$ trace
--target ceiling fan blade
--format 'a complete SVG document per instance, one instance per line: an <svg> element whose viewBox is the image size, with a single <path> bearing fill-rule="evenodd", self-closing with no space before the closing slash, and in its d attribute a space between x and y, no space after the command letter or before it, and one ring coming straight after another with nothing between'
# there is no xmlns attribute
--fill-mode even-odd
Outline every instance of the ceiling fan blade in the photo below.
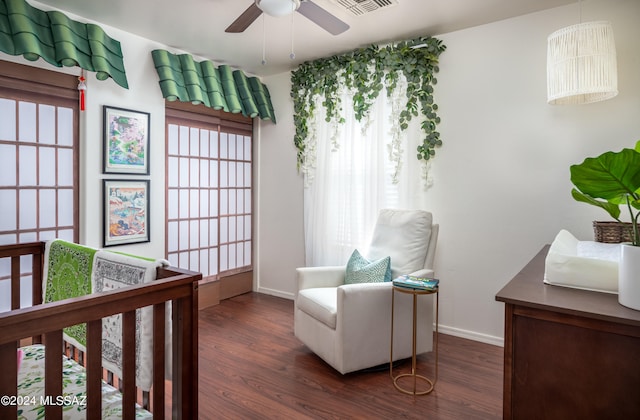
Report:
<svg viewBox="0 0 640 420"><path fill-rule="evenodd" d="M255 2L254 2L227 28L226 27L225 32L230 33L239 33L245 30L263 13L261 9L259 9Z"/></svg>
<svg viewBox="0 0 640 420"><path fill-rule="evenodd" d="M333 35L337 35L342 33L349 29L350 26L321 7L310 1L302 1L297 11Z"/></svg>

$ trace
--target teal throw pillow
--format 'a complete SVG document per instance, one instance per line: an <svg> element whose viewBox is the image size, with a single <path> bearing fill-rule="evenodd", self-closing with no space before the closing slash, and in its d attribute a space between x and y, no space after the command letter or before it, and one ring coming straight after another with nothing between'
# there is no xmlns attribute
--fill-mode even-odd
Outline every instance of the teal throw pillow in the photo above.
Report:
<svg viewBox="0 0 640 420"><path fill-rule="evenodd" d="M356 248L352 254L347 264L345 276L345 284L383 282L391 281L391 276L390 257L386 257L375 261L369 261L361 255Z"/></svg>

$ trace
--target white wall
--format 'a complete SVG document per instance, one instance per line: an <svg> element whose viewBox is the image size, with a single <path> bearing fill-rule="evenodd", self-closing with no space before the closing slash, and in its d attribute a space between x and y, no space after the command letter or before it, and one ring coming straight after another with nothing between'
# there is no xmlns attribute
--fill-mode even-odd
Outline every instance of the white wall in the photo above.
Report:
<svg viewBox="0 0 640 420"><path fill-rule="evenodd" d="M565 228L583 240L592 239L591 220L607 218L605 214L573 200L570 195L569 166L608 150L632 147L640 137L640 26L640 3L636 0L612 0L583 2L583 20L608 20L612 22L617 46L620 94L612 100L583 106L551 106L546 103L546 38L555 30L578 22L578 5L567 6L439 36L448 47L442 55L436 95L442 121L439 128L444 144L438 151L433 168L434 186L426 193L430 211L441 226L436 262L437 273L441 280L441 331L496 344L502 344L504 305L495 301L495 294L547 243L551 243L559 230ZM294 287L294 268L304 264L302 232L302 179L295 172L295 154L292 122L286 119L293 110L289 94L290 82L288 73L266 79L280 120L276 126L264 127L261 140L260 171L259 290L291 298Z"/></svg>

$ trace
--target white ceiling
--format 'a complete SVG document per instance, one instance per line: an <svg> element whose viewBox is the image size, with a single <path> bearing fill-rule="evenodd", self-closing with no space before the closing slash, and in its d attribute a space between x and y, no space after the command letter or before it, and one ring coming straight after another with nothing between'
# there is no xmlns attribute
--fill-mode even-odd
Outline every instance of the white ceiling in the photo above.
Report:
<svg viewBox="0 0 640 420"><path fill-rule="evenodd" d="M398 4L359 16L352 15L333 0L311 0L350 25L350 29L342 34L334 36L325 31L299 13L293 13L293 32L291 16L280 17L260 16L244 33L224 33L226 29L254 0L38 0L43 4L141 36L213 61L218 64L227 64L259 76L271 75L292 69L305 61L349 51L372 44L380 44L422 36L437 35L576 2L576 0L397 0ZM261 65L264 42L267 64ZM290 59L292 36L295 59ZM125 56L125 66L130 58Z"/></svg>

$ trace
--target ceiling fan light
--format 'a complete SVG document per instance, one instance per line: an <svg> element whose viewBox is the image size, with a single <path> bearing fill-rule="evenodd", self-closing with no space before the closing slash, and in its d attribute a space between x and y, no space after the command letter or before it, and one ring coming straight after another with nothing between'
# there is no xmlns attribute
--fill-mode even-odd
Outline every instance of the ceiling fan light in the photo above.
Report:
<svg viewBox="0 0 640 420"><path fill-rule="evenodd" d="M256 5L265 13L271 16L278 17L287 15L298 9L300 5L300 0L256 0Z"/></svg>

